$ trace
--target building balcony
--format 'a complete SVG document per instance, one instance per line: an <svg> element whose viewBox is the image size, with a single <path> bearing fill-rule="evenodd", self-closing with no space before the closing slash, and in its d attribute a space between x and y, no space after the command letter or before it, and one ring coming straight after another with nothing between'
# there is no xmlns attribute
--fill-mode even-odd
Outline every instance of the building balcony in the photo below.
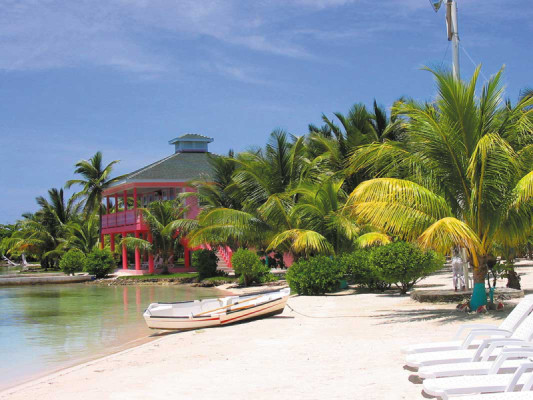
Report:
<svg viewBox="0 0 533 400"><path fill-rule="evenodd" d="M108 214L102 216L102 234L111 233L116 233L138 231L148 231L148 225L144 221L142 217L142 213L138 208L129 210Z"/></svg>

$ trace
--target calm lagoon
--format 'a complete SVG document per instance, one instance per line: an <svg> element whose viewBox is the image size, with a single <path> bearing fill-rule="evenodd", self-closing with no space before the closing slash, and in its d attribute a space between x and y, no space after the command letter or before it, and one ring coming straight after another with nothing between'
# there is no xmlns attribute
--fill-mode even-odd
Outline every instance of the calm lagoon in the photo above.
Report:
<svg viewBox="0 0 533 400"><path fill-rule="evenodd" d="M6 388L34 377L90 359L117 351L146 340L154 332L146 327L142 314L146 307L152 302L169 302L227 295L215 289L190 287L182 285L170 286L102 286L82 284L69 284L67 285L52 285L9 287L0 287L0 389Z"/></svg>

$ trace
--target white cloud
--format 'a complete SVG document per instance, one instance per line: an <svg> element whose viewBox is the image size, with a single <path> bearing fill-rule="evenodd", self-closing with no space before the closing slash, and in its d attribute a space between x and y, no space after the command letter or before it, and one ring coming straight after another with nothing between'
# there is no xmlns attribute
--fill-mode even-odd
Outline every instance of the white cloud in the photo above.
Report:
<svg viewBox="0 0 533 400"><path fill-rule="evenodd" d="M264 1L230 0L109 0L102 2L79 0L68 2L61 0L0 0L0 70L25 70L85 66L104 66L147 76L154 76L176 70L178 65L185 68L205 61L201 55L178 57L172 52L183 50L187 41L207 39L219 42L223 45L254 52L304 60L320 60L320 54L314 54L313 43L317 40L339 47L343 40L366 40L380 37L391 32L415 30L428 23L431 16L429 5L423 0L298 0L272 0ZM532 11L524 7L517 12L519 1L477 0L459 3L463 18L483 18L490 22L531 17ZM222 60L216 58L211 62L219 64L227 77L243 81L248 75L235 59L229 68ZM327 16L331 18L322 24L306 23L309 17L315 17L315 21ZM345 18L344 24L335 24L335 17L342 17L347 12L351 19ZM338 8L343 12L332 17Z"/></svg>

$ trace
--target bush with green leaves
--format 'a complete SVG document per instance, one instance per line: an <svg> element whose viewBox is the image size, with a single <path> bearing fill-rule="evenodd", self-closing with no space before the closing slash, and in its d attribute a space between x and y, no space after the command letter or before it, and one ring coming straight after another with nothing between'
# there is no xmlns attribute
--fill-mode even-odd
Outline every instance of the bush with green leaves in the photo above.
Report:
<svg viewBox="0 0 533 400"><path fill-rule="evenodd" d="M413 287L415 283L443 267L444 262L444 258L431 251L424 251L414 244L399 241L372 249L371 258L372 265L377 276L384 281L388 283L393 284L399 288L402 294L404 294Z"/></svg>
<svg viewBox="0 0 533 400"><path fill-rule="evenodd" d="M246 249L239 249L232 255L231 262L236 275L239 276L240 283L248 286L253 283L264 283L273 280L272 274L270 274L270 268L263 264L256 253Z"/></svg>
<svg viewBox="0 0 533 400"><path fill-rule="evenodd" d="M116 263L112 253L107 249L94 249L86 256L85 267L85 271L97 278L104 278L116 269Z"/></svg>
<svg viewBox="0 0 533 400"><path fill-rule="evenodd" d="M376 289L381 291L390 288L390 284L377 277L376 270L373 266L371 258L372 250L370 249L358 249L351 253L346 253L339 257L337 260L348 280L352 283L371 289Z"/></svg>
<svg viewBox="0 0 533 400"><path fill-rule="evenodd" d="M206 278L213 277L218 275L217 267L219 259L214 250L201 249L193 252L192 257L192 266L197 270L199 279L202 280Z"/></svg>
<svg viewBox="0 0 533 400"><path fill-rule="evenodd" d="M83 270L85 265L86 257L84 253L78 249L71 249L64 254L61 258L59 264L60 269L66 274L72 274Z"/></svg>
<svg viewBox="0 0 533 400"><path fill-rule="evenodd" d="M318 256L305 260L300 260L291 266L286 274L286 278L291 288L298 293L304 295L319 295L330 292L338 289L340 280L344 278L344 268L335 260L326 256Z"/></svg>

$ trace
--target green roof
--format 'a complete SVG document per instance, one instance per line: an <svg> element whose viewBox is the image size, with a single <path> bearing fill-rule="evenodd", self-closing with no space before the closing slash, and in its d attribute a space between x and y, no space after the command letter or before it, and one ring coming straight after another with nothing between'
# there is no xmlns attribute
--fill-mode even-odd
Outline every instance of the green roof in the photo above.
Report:
<svg viewBox="0 0 533 400"><path fill-rule="evenodd" d="M183 135L169 141L169 144L173 144L179 141L198 141L205 142L209 143L214 141L214 139L203 135L197 134L188 133Z"/></svg>
<svg viewBox="0 0 533 400"><path fill-rule="evenodd" d="M128 174L126 178L113 186L121 185L125 183L142 182L185 182L203 177L208 179L211 175L211 166L209 163L209 153L204 152L196 153L177 153Z"/></svg>

